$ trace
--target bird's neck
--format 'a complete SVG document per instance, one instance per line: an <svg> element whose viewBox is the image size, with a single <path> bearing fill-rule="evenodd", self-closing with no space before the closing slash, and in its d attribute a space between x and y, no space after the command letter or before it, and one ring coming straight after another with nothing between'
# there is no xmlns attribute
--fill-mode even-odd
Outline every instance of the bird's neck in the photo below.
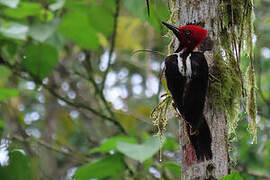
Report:
<svg viewBox="0 0 270 180"><path fill-rule="evenodd" d="M173 53L176 54L180 57L181 57L179 60L181 59L181 61L186 60L188 56L192 53L192 50L186 48L180 47Z"/></svg>
<svg viewBox="0 0 270 180"><path fill-rule="evenodd" d="M193 49L188 47L184 47L184 46L180 44L179 46L174 53L175 54L179 54L180 55L182 59L186 59L193 51Z"/></svg>

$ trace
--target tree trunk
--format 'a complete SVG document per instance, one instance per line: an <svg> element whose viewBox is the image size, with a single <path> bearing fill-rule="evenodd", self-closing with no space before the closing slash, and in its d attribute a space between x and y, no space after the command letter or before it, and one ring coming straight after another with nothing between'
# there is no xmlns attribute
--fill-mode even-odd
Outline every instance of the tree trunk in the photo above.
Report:
<svg viewBox="0 0 270 180"><path fill-rule="evenodd" d="M213 157L212 161L207 161L199 163L195 163L190 166L186 164L184 155L189 143L184 131L183 121L180 121L180 126L179 130L180 138L180 146L182 157L182 180L190 180L197 179L195 180L208 179L219 178L224 176L228 174L229 170L228 146L227 142L226 127L226 120L225 113L212 107L207 99L206 103L204 113L211 131L212 137L212 149ZM216 51L220 51L218 43L219 45L220 40L218 36L218 26L219 22L218 13L219 0L174 0L172 9L172 21L174 18L176 22L172 22L178 25L183 26L189 24L197 24L204 27L208 31L208 35L214 42L214 46L213 50L205 53L208 63L210 69L211 71L211 65L213 62L213 57ZM176 47L177 46L174 42L173 46Z"/></svg>

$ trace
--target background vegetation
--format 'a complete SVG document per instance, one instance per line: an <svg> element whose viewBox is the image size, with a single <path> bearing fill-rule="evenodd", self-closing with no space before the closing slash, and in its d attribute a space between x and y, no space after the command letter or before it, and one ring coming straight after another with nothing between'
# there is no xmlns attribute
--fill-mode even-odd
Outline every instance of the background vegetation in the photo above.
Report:
<svg viewBox="0 0 270 180"><path fill-rule="evenodd" d="M144 0L21 0L0 0L0 133L1 137L0 152L0 177L5 180L58 179L180 179L181 160L178 148L177 136L178 120L171 114L166 135L161 145L158 137L154 136L158 130L153 127L150 117L151 109L158 103L163 92L159 82L161 68L169 40L166 36L167 30L161 26L161 20L169 20L168 0L152 0L150 6L151 17L147 17L147 8ZM258 139L255 145L247 131L248 121L245 113L239 113L240 122L237 131L237 137L230 147L232 170L238 170L243 178L248 180L263 179L270 179L270 60L270 3L266 0L256 0L255 5L255 30L256 34L255 57L257 81L258 129ZM248 61L244 55L242 68L247 68ZM162 144L162 156L157 152ZM155 51L150 53L141 49Z"/></svg>

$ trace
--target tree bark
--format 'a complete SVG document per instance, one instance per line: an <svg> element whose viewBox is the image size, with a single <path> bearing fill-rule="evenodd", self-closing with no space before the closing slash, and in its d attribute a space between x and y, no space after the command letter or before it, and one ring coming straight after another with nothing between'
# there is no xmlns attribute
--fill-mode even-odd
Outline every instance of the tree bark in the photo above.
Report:
<svg viewBox="0 0 270 180"><path fill-rule="evenodd" d="M204 113L211 131L212 137L212 148L213 158L211 161L207 161L199 163L195 163L190 166L187 166L184 155L189 143L184 131L183 121L180 121L179 125L180 145L180 149L182 156L182 180L191 180L196 179L196 180L220 178L228 174L229 170L228 146L227 142L226 127L226 120L225 113L220 110L218 110L210 105L208 99L206 102ZM174 6L171 12L176 14L171 15L176 21L176 25L183 26L189 24L197 24L203 27L208 31L208 35L214 42L214 46L213 50L205 53L208 63L209 68L211 69L211 65L213 62L213 56L216 51L220 50L219 44L218 29L219 19L218 12L219 0L173 0ZM176 41L172 44L174 48L177 46Z"/></svg>

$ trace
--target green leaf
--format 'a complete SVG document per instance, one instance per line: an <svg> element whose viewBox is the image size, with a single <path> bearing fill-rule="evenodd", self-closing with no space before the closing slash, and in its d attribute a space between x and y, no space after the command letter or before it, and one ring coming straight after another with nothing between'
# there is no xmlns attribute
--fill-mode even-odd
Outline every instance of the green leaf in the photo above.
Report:
<svg viewBox="0 0 270 180"><path fill-rule="evenodd" d="M105 8L101 6L93 6L89 9L88 14L89 12L89 20L91 25L95 30L104 34L105 35L109 35L112 33L113 27L113 14Z"/></svg>
<svg viewBox="0 0 270 180"><path fill-rule="evenodd" d="M153 158L150 158L148 159L143 162L144 170L147 172L149 172L149 168L153 165L155 161L154 162Z"/></svg>
<svg viewBox="0 0 270 180"><path fill-rule="evenodd" d="M103 0L103 6L110 11L114 13L115 13L116 7L116 1L114 0Z"/></svg>
<svg viewBox="0 0 270 180"><path fill-rule="evenodd" d="M150 1L150 10L151 14L150 17L148 17L147 12L147 8L145 4L145 1L131 0L125 0L125 5L132 14L138 17L144 21L148 21L151 25L155 27L156 30L159 30L161 25L161 23L160 25L161 19L168 19L170 15L167 5L163 2L155 1L157 2Z"/></svg>
<svg viewBox="0 0 270 180"><path fill-rule="evenodd" d="M11 74L11 73L10 69L4 66L0 66L0 85L5 85L8 81L8 79Z"/></svg>
<svg viewBox="0 0 270 180"><path fill-rule="evenodd" d="M236 171L224 177L220 178L220 180L243 180L243 179L240 175L238 171Z"/></svg>
<svg viewBox="0 0 270 180"><path fill-rule="evenodd" d="M19 45L18 46L17 42L12 39L6 38L8 39L1 39L0 44L0 53L2 57L3 58L7 60L11 63L15 62L14 61L14 59L17 54L18 49ZM0 78L1 80L1 76Z"/></svg>
<svg viewBox="0 0 270 180"><path fill-rule="evenodd" d="M101 159L95 162L87 164L78 168L73 177L74 178L77 180L88 180L91 178L101 179L106 177L110 177L111 176L116 175L124 171L124 164L123 157L119 154L114 154L116 155L109 156Z"/></svg>
<svg viewBox="0 0 270 180"><path fill-rule="evenodd" d="M57 51L61 51L64 45L64 37L61 36L60 33L58 33L57 31L49 37L45 42L45 43L50 45L57 49Z"/></svg>
<svg viewBox="0 0 270 180"><path fill-rule="evenodd" d="M90 24L88 15L87 14L84 10L80 11L80 10L73 11L68 13L63 16L62 22L59 29L62 35L71 40L83 48L97 49L95 48L97 48L99 44L99 40L95 31Z"/></svg>
<svg viewBox="0 0 270 180"><path fill-rule="evenodd" d="M0 25L0 34L1 34L6 37L16 39L24 40L26 39L26 35L28 30L28 26L23 25L18 23L10 22L6 23L4 25Z"/></svg>
<svg viewBox="0 0 270 180"><path fill-rule="evenodd" d="M1 179L8 180L28 180L32 179L31 164L31 162L28 157L22 154L21 152L17 151L13 151L9 153L9 164L6 166L0 166L0 175Z"/></svg>
<svg viewBox="0 0 270 180"><path fill-rule="evenodd" d="M131 132L136 128L133 127L136 127L137 118L132 115L129 114L124 112L118 111L120 112L115 112L115 115L118 120L119 121L126 131L130 133Z"/></svg>
<svg viewBox="0 0 270 180"><path fill-rule="evenodd" d="M166 137L166 141L163 147L164 150L173 151L178 149L179 147L179 145L176 139L172 137L168 136Z"/></svg>
<svg viewBox="0 0 270 180"><path fill-rule="evenodd" d="M1 118L0 121L0 128L4 128L4 124L5 124L3 120Z"/></svg>
<svg viewBox="0 0 270 180"><path fill-rule="evenodd" d="M13 97L15 97L19 95L19 91L16 89L1 88L0 89L0 101L3 101Z"/></svg>
<svg viewBox="0 0 270 180"><path fill-rule="evenodd" d="M157 136L153 136L155 137L152 137L147 141L142 144L135 144L124 142L118 142L117 145L117 149L121 152L127 156L131 158L139 161L142 162L153 156L159 150L160 146L160 138ZM163 141L164 142L165 138Z"/></svg>
<svg viewBox="0 0 270 180"><path fill-rule="evenodd" d="M164 167L166 167L176 176L180 178L181 178L181 166L175 163L171 162L164 162L162 163Z"/></svg>
<svg viewBox="0 0 270 180"><path fill-rule="evenodd" d="M57 64L58 60L58 54L56 50L56 49L49 45L45 44L41 44L35 45L36 44L32 44L26 48L23 56L22 65L27 71L38 77L42 79L48 76L48 75L56 64Z"/></svg>
<svg viewBox="0 0 270 180"><path fill-rule="evenodd" d="M20 3L18 8L14 9L10 9L8 8L3 10L4 14L12 18L19 18L17 19L26 18L24 17L39 15L42 9L43 9L40 3L27 2L24 2Z"/></svg>
<svg viewBox="0 0 270 180"><path fill-rule="evenodd" d="M30 27L29 30L28 34L34 39L38 41L43 42L49 38L56 30L60 22L60 20L59 19L55 19L47 23L42 24L42 23L35 24Z"/></svg>
<svg viewBox="0 0 270 180"><path fill-rule="evenodd" d="M124 4L132 14L136 15L138 17L143 20L147 20L147 10L145 5L145 1L137 0L125 0Z"/></svg>
<svg viewBox="0 0 270 180"><path fill-rule="evenodd" d="M7 6L11 8L16 8L20 0L0 0L0 3Z"/></svg>
<svg viewBox="0 0 270 180"><path fill-rule="evenodd" d="M161 2L157 2L157 4L153 4L153 3L154 2L150 1L151 3L150 8L151 8L150 12L151 10L151 15L149 19L148 20L151 25L155 27L156 30L160 30L161 28L161 19L169 19L170 15L170 13L166 4Z"/></svg>
<svg viewBox="0 0 270 180"><path fill-rule="evenodd" d="M51 11L46 9L42 9L40 12L39 17L42 22L47 22L53 20L54 16L54 13Z"/></svg>
<svg viewBox="0 0 270 180"><path fill-rule="evenodd" d="M117 150L117 146L116 148L118 142L125 142L136 143L136 140L134 138L122 136L115 136L117 137L113 137L104 141L100 147L96 148L91 150L90 153L103 152L108 152L112 150Z"/></svg>

